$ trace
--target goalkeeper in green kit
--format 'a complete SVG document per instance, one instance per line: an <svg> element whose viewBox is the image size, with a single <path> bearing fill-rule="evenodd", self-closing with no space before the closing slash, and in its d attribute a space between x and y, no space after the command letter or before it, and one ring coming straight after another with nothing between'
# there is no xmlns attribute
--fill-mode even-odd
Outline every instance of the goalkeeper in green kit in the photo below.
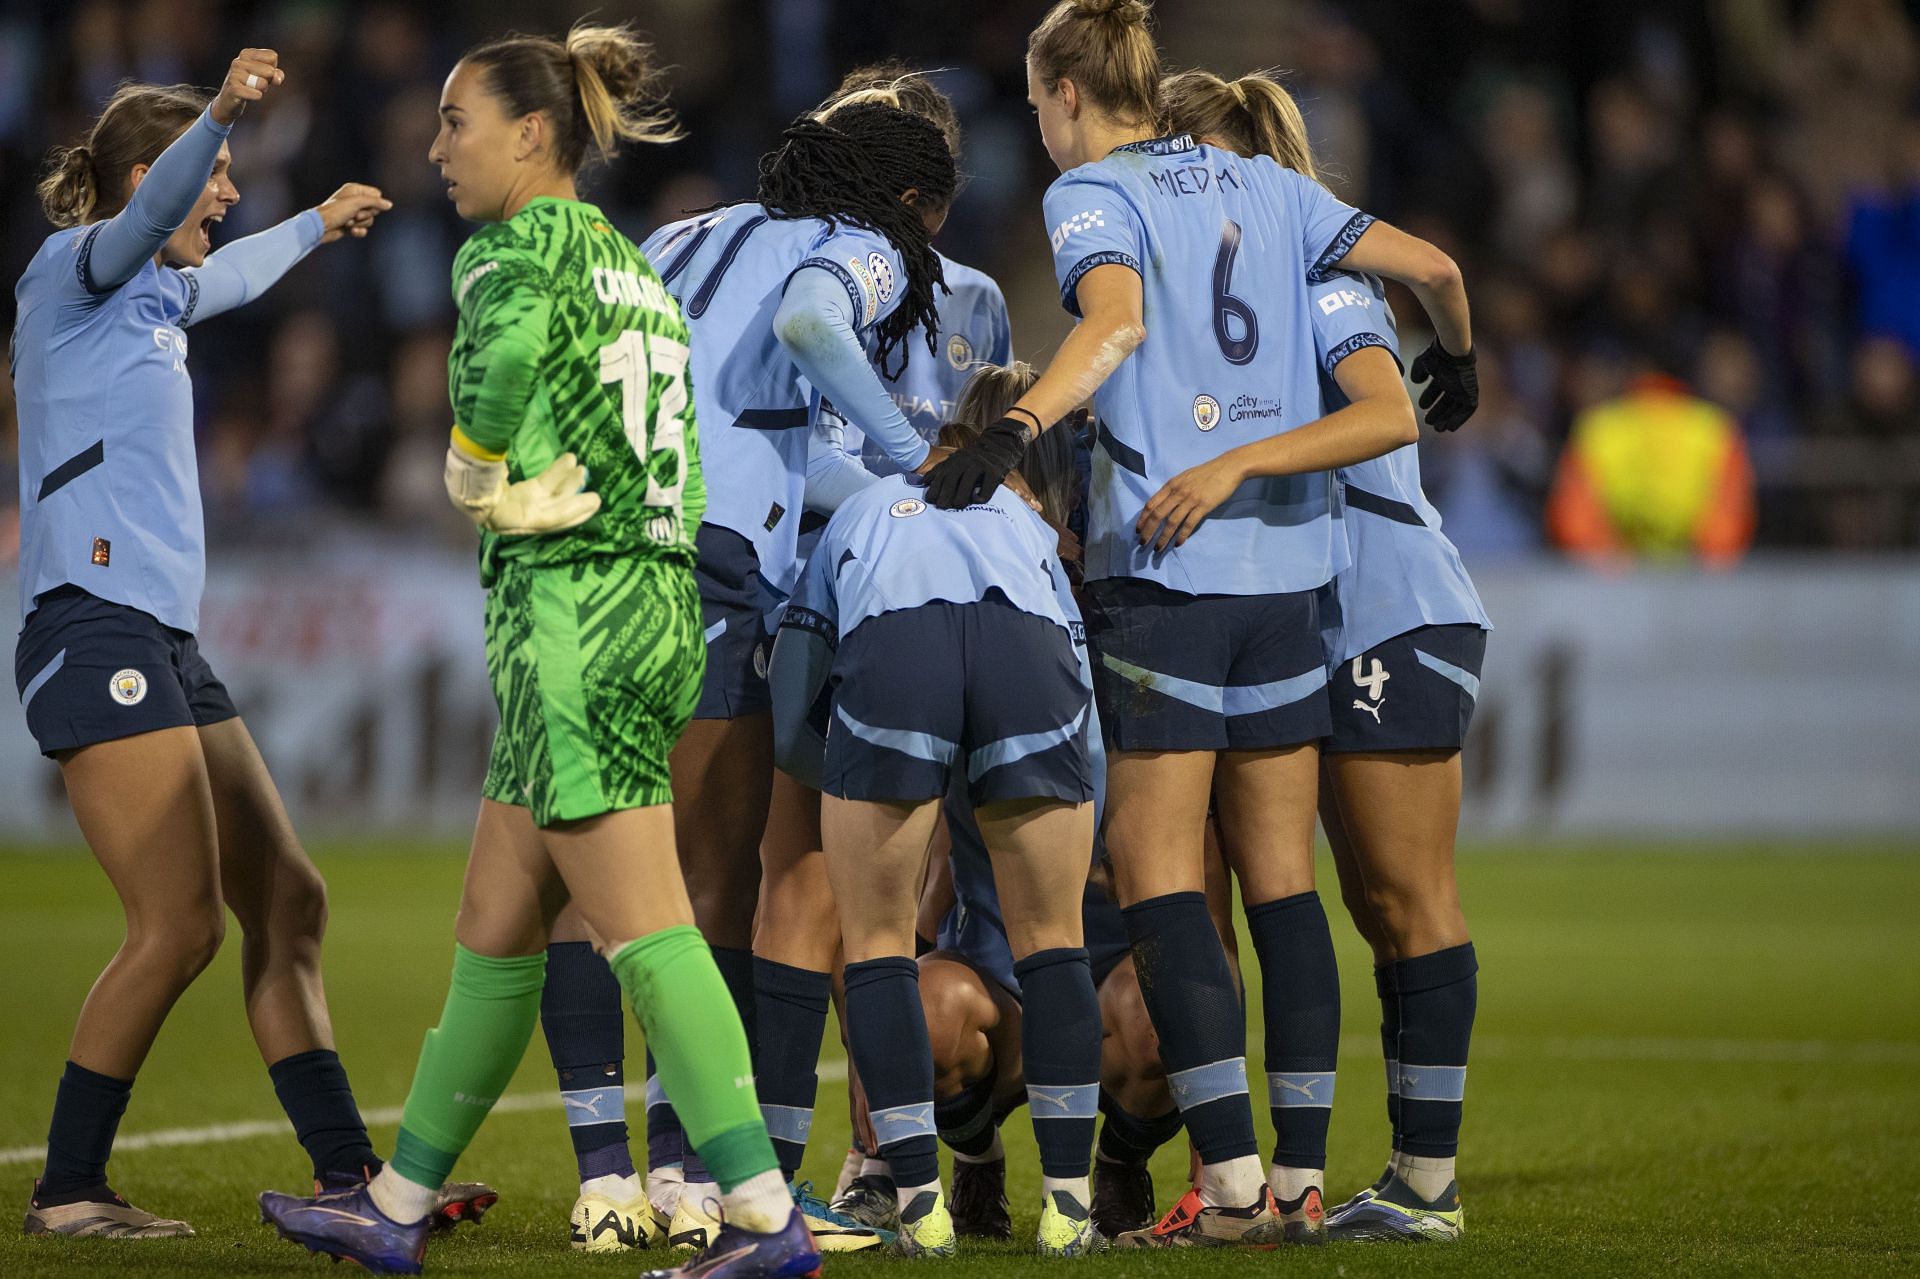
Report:
<svg viewBox="0 0 1920 1279"><path fill-rule="evenodd" d="M690 1139L723 1188L726 1228L683 1271L700 1279L757 1279L818 1274L819 1257L782 1179L754 1092L749 1050L733 1003L694 920L675 852L667 753L693 713L705 667L692 539L705 505L682 315L639 250L575 193L574 176L589 155L605 160L619 139L657 143L678 136L658 101L647 49L623 30L578 26L562 41L516 36L471 50L452 71L440 100L441 128L431 153L462 216L485 224L458 253L452 277L460 321L449 370L456 421L445 471L450 496L480 527L489 671L501 714L460 904L451 987L438 1026L427 1034L392 1160L364 1189L318 1199L263 1193L262 1217L291 1240L383 1273L419 1272L432 1200L520 1062L538 1016L550 926L571 898L630 1000Z"/></svg>

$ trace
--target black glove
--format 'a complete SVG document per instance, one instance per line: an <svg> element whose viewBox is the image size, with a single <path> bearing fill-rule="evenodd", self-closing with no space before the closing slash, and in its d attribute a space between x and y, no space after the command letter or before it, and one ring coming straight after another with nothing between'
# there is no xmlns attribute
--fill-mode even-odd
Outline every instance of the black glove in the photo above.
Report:
<svg viewBox="0 0 1920 1279"><path fill-rule="evenodd" d="M989 426L973 441L934 467L926 476L927 499L941 509L959 509L989 499L1023 458L1033 433L1032 424L1018 417L1005 416Z"/></svg>
<svg viewBox="0 0 1920 1279"><path fill-rule="evenodd" d="M1414 382L1427 384L1418 404L1427 424L1437 431L1446 432L1456 430L1470 418L1477 407L1479 396L1475 354L1471 351L1460 357L1446 351L1436 338L1414 361L1411 371Z"/></svg>

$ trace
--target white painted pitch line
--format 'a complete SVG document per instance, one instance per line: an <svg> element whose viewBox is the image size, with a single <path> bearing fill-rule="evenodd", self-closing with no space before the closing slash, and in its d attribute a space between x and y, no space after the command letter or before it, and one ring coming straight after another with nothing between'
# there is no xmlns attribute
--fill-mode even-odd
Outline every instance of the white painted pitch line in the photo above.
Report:
<svg viewBox="0 0 1920 1279"><path fill-rule="evenodd" d="M1489 1034L1474 1038L1473 1057L1506 1060L1541 1058L1592 1062L1651 1061L1759 1065L1843 1064L1920 1066L1920 1043L1665 1037L1567 1037L1536 1039ZM290 1134L288 1122L281 1118L149 1131L117 1138L114 1152L219 1144ZM558 1091L503 1096L493 1107L493 1113L521 1113L560 1108ZM1348 1034L1341 1041L1341 1053L1359 1063L1380 1050L1377 1036ZM44 1161L45 1146L0 1148L0 1166ZM363 1117L369 1125L396 1124L403 1113L399 1106L363 1110ZM844 1082L847 1076L845 1059L821 1061L817 1075L822 1082ZM626 1096L644 1102L644 1085L627 1086Z"/></svg>
<svg viewBox="0 0 1920 1279"><path fill-rule="evenodd" d="M283 1116L270 1120L254 1120L184 1128L163 1129L117 1137L114 1146L114 1154L151 1149L230 1143L268 1137L292 1137L290 1124ZM560 1109L561 1103L557 1090L530 1094L512 1094L501 1097L492 1108L492 1114L529 1112ZM0 1165L42 1162L47 1149L43 1146L0 1148ZM369 1126L399 1123L403 1108L392 1106L362 1110L362 1118ZM824 1082L844 1082L847 1076L845 1060L821 1061L817 1076ZM627 1085L626 1096L644 1105L644 1084Z"/></svg>

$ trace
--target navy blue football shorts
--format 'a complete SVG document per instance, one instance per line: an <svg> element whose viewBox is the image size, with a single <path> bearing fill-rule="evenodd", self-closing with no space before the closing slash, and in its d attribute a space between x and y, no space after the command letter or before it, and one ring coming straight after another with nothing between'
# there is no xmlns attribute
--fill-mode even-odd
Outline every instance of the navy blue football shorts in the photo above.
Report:
<svg viewBox="0 0 1920 1279"><path fill-rule="evenodd" d="M1255 750L1278 749L1315 741L1329 733L1326 660L1320 636L1320 611L1330 588L1254 596L1192 595L1147 580L1115 577L1086 583L1085 614L1100 716L1109 751Z"/></svg>
<svg viewBox="0 0 1920 1279"><path fill-rule="evenodd" d="M829 677L834 702L827 740L823 790L845 799L906 802L944 797L955 762L963 762L976 804L1042 797L1080 804L1094 795L1086 736L1090 700L1068 632L1054 621L1021 611L995 592L975 603L934 602L869 618L842 639Z"/></svg>
<svg viewBox="0 0 1920 1279"><path fill-rule="evenodd" d="M237 717L237 709L189 633L169 628L148 613L66 586L43 594L23 627L15 650L16 684L30 730L45 755L166 728L207 725Z"/></svg>
<svg viewBox="0 0 1920 1279"><path fill-rule="evenodd" d="M1487 632L1474 624L1423 626L1388 640L1335 668L1329 694L1333 727L1323 749L1329 753L1422 750L1458 750L1463 745L1476 704Z"/></svg>
<svg viewBox="0 0 1920 1279"><path fill-rule="evenodd" d="M730 529L703 523L696 532L696 561L694 571L700 597L707 664L694 719L730 719L770 710L771 698L765 674L772 643L766 623L774 595L761 574L757 553L751 540Z"/></svg>

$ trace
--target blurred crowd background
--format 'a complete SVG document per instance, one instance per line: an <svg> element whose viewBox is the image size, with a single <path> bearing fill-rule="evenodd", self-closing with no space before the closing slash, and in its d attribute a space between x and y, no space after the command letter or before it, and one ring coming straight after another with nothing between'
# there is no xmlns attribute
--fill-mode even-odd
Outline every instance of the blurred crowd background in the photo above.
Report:
<svg viewBox="0 0 1920 1279"><path fill-rule="evenodd" d="M1300 101L1331 184L1342 197L1440 244L1462 262L1474 306L1483 406L1467 429L1423 446L1428 487L1470 565L1542 552L1731 561L1752 547L1883 551L1920 547L1920 0L1339 0L1160 0L1157 20L1169 63L1235 73L1276 66ZM936 69L967 125L966 185L939 247L1003 282L1021 357L1043 360L1065 330L1050 272L1039 198L1052 174L1025 105L1022 53L1042 0L614 0L594 5L536 0L399 3L392 0L0 0L0 267L12 282L48 232L32 190L50 146L79 139L100 103L123 78L214 84L240 46L278 48L288 85L234 133L234 175L243 197L223 235L245 235L317 202L344 180L373 181L397 202L368 241L321 250L261 302L190 331L205 496L215 547L361 538L471 537L441 496L450 261L464 234L427 159L441 79L465 46L504 30L559 31L581 13L635 21L656 40L690 138L670 148L643 150L592 181L588 193L634 239L683 211L751 192L757 157L851 65L889 55ZM10 381L0 383L0 569L17 549L15 431ZM1416 351L1418 308L1402 296L1403 333Z"/></svg>

